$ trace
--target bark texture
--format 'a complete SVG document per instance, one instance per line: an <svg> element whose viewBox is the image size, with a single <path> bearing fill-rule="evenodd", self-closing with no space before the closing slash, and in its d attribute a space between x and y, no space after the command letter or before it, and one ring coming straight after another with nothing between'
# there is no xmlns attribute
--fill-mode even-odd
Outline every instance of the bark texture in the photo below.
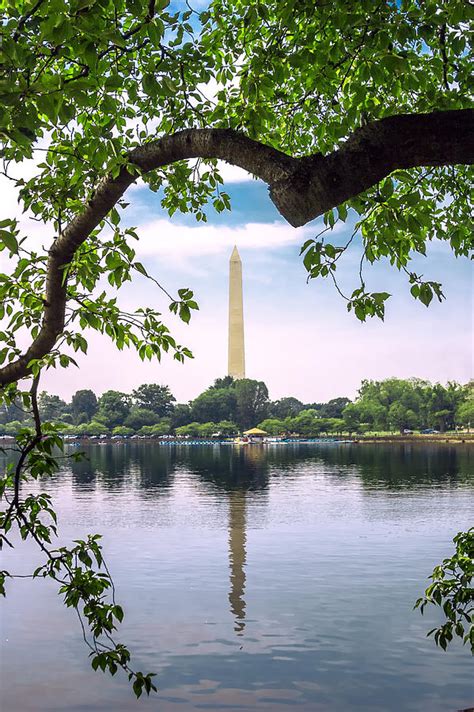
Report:
<svg viewBox="0 0 474 712"><path fill-rule="evenodd" d="M129 163L138 166L143 173L182 160L200 157L221 159L248 171L268 184L271 198L281 215L293 226L301 226L332 208L370 188L395 170L420 166L436 166L474 163L474 110L467 109L388 117L369 124L357 130L336 150L325 156L318 153L307 157L295 158L230 129L191 129L178 132L137 148L129 154ZM116 178L105 177L98 185L93 197L84 208L67 226L54 243L49 254L43 323L40 332L23 355L0 369L0 387L30 375L29 361L42 357L52 350L64 327L67 296L67 282L64 272L78 248L88 237L136 179L136 175L125 166Z"/></svg>
<svg viewBox="0 0 474 712"><path fill-rule="evenodd" d="M421 114L392 116L369 124L355 131L340 148L326 156L319 154L298 160L298 167L291 175L270 184L270 195L279 211L292 226L302 226L319 215L370 188L395 170L424 166L437 166L461 164L472 164L474 160L474 110L458 110Z"/></svg>

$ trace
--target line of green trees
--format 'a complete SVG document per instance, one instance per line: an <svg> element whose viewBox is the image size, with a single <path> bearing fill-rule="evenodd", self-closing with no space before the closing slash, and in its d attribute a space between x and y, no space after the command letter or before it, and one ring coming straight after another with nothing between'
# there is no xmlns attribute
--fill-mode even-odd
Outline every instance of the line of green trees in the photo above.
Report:
<svg viewBox="0 0 474 712"><path fill-rule="evenodd" d="M167 385L143 384L130 394L109 389L99 397L89 389L76 391L69 404L58 396L42 392L38 401L42 419L59 424L64 434L91 435L127 435L138 434L156 436L171 434L208 437L217 433L223 436L233 436L250 427L257 425L272 435L292 433L310 437L341 432L360 433L371 431L398 431L433 428L442 432L459 427L474 425L474 382L463 385L450 381L446 386L415 378L406 380L393 378L380 381L363 380L354 403L345 397L335 398L326 403L305 403L291 396L271 402L265 382L251 379L235 380L228 376L217 380L194 400L186 404L178 403ZM24 426L29 424L29 416L17 402L0 409L0 435L14 435Z"/></svg>
<svg viewBox="0 0 474 712"><path fill-rule="evenodd" d="M442 432L453 429L458 426L470 427L474 422L474 397L473 382L463 385L450 381L446 386L435 384L416 378L405 380L392 378L381 381L363 381L356 401L346 406L343 415L348 429L391 430L419 429L432 428Z"/></svg>
<svg viewBox="0 0 474 712"><path fill-rule="evenodd" d="M417 378L405 379L390 378L380 381L364 380L358 392L358 396L354 402L346 401L339 413L329 416L312 407L304 407L297 415L284 418L267 418L259 426L274 435L284 432L293 432L309 436L316 436L322 433L346 432L350 433L385 432L431 429L443 432L474 425L474 387L473 382L463 385L451 381L445 386Z"/></svg>

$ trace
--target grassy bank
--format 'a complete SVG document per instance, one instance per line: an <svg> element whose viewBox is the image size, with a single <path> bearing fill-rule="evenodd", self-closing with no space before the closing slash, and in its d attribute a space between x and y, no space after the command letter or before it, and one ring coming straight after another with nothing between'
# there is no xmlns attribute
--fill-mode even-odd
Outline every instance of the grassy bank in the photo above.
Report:
<svg viewBox="0 0 474 712"><path fill-rule="evenodd" d="M412 434L376 433L367 433L354 438L357 442L364 443L420 443L424 444L431 443L449 443L454 444L461 443L474 444L474 432L445 432L447 433L425 434L414 433Z"/></svg>

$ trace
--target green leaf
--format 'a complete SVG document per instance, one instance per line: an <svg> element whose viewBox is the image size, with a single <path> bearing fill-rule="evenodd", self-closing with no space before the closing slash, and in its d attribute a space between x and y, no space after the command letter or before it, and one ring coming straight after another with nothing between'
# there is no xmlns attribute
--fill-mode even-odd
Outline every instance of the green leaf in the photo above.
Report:
<svg viewBox="0 0 474 712"><path fill-rule="evenodd" d="M159 91L159 86L153 74L148 73L143 76L142 83L143 90L150 96L156 96Z"/></svg>
<svg viewBox="0 0 474 712"><path fill-rule="evenodd" d="M174 80L170 77L170 76L166 75L162 78L165 84L171 93L176 93L178 90L178 86Z"/></svg>
<svg viewBox="0 0 474 712"><path fill-rule="evenodd" d="M430 302L431 302L433 297L433 293L431 287L426 283L422 283L419 288L419 299L425 306L429 306Z"/></svg>
<svg viewBox="0 0 474 712"><path fill-rule="evenodd" d="M186 322L184 323L189 323L191 316L191 314L190 309L186 303L182 303L179 309L179 315L182 321Z"/></svg>
<svg viewBox="0 0 474 712"><path fill-rule="evenodd" d="M14 254L18 254L18 243L16 237L12 233L2 229L0 229L0 241L8 248L10 252Z"/></svg>
<svg viewBox="0 0 474 712"><path fill-rule="evenodd" d="M135 262L133 266L139 273L147 277L148 275L148 273L142 263L138 262Z"/></svg>
<svg viewBox="0 0 474 712"><path fill-rule="evenodd" d="M141 697L144 681L143 683L143 679L139 678L138 678L134 681L133 686L133 690L137 698L137 699Z"/></svg>

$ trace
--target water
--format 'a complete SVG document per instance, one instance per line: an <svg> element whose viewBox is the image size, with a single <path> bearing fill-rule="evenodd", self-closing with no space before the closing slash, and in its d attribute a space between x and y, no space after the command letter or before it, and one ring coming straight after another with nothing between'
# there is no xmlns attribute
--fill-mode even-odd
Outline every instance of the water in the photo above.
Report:
<svg viewBox="0 0 474 712"><path fill-rule="evenodd" d="M47 484L60 517L62 536L72 538L102 531L105 551L126 616L119 635L134 652L137 669L156 671L160 694L137 703L125 679L92 672L74 613L65 609L51 582L19 580L9 584L6 602L1 602L1 712L180 711L186 710L411 711L444 712L474 706L473 663L468 649L456 643L446 654L424 635L441 618L435 609L422 616L411 607L424 588L433 566L452 551L451 537L474 523L474 454L467 446L345 445L167 447L154 444L90 446L88 462L72 464ZM22 547L2 554L2 568L28 574L40 559L33 547Z"/></svg>

